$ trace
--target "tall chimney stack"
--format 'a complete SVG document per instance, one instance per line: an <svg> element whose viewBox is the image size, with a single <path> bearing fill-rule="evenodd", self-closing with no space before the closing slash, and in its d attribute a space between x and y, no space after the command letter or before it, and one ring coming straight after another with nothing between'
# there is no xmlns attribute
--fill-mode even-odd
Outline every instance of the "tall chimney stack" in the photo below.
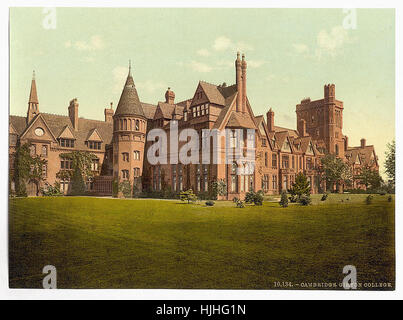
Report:
<svg viewBox="0 0 403 320"><path fill-rule="evenodd" d="M366 139L363 138L360 140L361 144L361 148L364 148L366 145Z"/></svg>
<svg viewBox="0 0 403 320"><path fill-rule="evenodd" d="M237 56L237 58L235 62L236 72L236 80L237 92L236 111L238 112L242 111L242 100L243 102L242 93L242 82L241 65L240 54L238 51Z"/></svg>
<svg viewBox="0 0 403 320"><path fill-rule="evenodd" d="M68 108L69 117L71 121L73 127L75 131L78 131L78 110L79 104L76 97L74 99L70 101L70 104Z"/></svg>
<svg viewBox="0 0 403 320"><path fill-rule="evenodd" d="M114 110L113 109L113 104L111 101L110 106L110 108L105 108L104 111L105 118L105 122L112 123L113 121Z"/></svg>
<svg viewBox="0 0 403 320"><path fill-rule="evenodd" d="M267 117L267 124L269 132L272 132L276 131L274 129L274 113L272 109L273 108L270 108L266 115Z"/></svg>
<svg viewBox="0 0 403 320"><path fill-rule="evenodd" d="M246 55L242 54L242 112L244 112L245 113L247 108L246 105L247 96L246 91L246 74L247 64L245 60L245 56Z"/></svg>

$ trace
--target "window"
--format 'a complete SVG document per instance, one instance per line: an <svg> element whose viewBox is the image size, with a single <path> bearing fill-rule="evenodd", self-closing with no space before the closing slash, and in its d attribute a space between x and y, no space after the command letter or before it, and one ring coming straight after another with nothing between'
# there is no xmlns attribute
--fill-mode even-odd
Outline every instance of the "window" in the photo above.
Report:
<svg viewBox="0 0 403 320"><path fill-rule="evenodd" d="M139 177L140 175L140 168L136 167L137 168L133 168L133 171L134 177Z"/></svg>
<svg viewBox="0 0 403 320"><path fill-rule="evenodd" d="M292 156L292 167L294 170L295 166L295 156Z"/></svg>
<svg viewBox="0 0 403 320"><path fill-rule="evenodd" d="M201 190L201 182L200 175L197 175L196 177L196 181L197 191L200 192Z"/></svg>
<svg viewBox="0 0 403 320"><path fill-rule="evenodd" d="M45 179L47 176L47 164L44 164L42 168L42 175Z"/></svg>
<svg viewBox="0 0 403 320"><path fill-rule="evenodd" d="M61 160L61 169L69 170L73 169L73 161L71 160Z"/></svg>
<svg viewBox="0 0 403 320"><path fill-rule="evenodd" d="M288 180L287 175L284 175L283 178L283 185L282 190L287 190L288 188L288 182L287 184Z"/></svg>
<svg viewBox="0 0 403 320"><path fill-rule="evenodd" d="M274 154L273 152L272 157L272 166L273 168L277 168L277 154Z"/></svg>
<svg viewBox="0 0 403 320"><path fill-rule="evenodd" d="M337 144L335 146L335 151L336 155L339 155L339 148Z"/></svg>
<svg viewBox="0 0 403 320"><path fill-rule="evenodd" d="M201 115L202 117L205 113L205 105L201 105Z"/></svg>
<svg viewBox="0 0 403 320"><path fill-rule="evenodd" d="M94 149L99 150L101 149L101 142L93 141L87 141L87 144L90 149Z"/></svg>
<svg viewBox="0 0 403 320"><path fill-rule="evenodd" d="M134 160L140 160L140 151L136 150L135 152L134 150Z"/></svg>
<svg viewBox="0 0 403 320"><path fill-rule="evenodd" d="M275 190L277 189L277 175L272 175L272 189Z"/></svg>
<svg viewBox="0 0 403 320"><path fill-rule="evenodd" d="M11 146L15 146L17 143L17 135L13 134L10 134L9 137L9 145Z"/></svg>
<svg viewBox="0 0 403 320"><path fill-rule="evenodd" d="M289 156L287 155L283 155L282 158L282 168L289 168Z"/></svg>
<svg viewBox="0 0 403 320"><path fill-rule="evenodd" d="M265 192L266 191L269 189L269 175L265 174L264 176L263 174L262 181L262 188Z"/></svg>
<svg viewBox="0 0 403 320"><path fill-rule="evenodd" d="M306 168L308 169L312 169L313 167L312 158L308 157L306 160Z"/></svg>
<svg viewBox="0 0 403 320"><path fill-rule="evenodd" d="M69 187L69 180L67 179L62 179L60 182L60 190L64 193L66 193L68 191Z"/></svg>
<svg viewBox="0 0 403 320"><path fill-rule="evenodd" d="M129 171L127 170L122 170L122 178L124 179L128 179L129 177Z"/></svg>
<svg viewBox="0 0 403 320"><path fill-rule="evenodd" d="M176 188L177 186L176 176L173 176L172 179L172 189L175 191L178 189Z"/></svg>
<svg viewBox="0 0 403 320"><path fill-rule="evenodd" d="M183 178L181 175L178 177L179 181L179 190L182 191L183 189Z"/></svg>
<svg viewBox="0 0 403 320"><path fill-rule="evenodd" d="M262 138L262 146L265 147L266 145L266 139L264 138Z"/></svg>
<svg viewBox="0 0 403 320"><path fill-rule="evenodd" d="M205 106L205 114L208 115L209 111L209 106L207 103Z"/></svg>
<svg viewBox="0 0 403 320"><path fill-rule="evenodd" d="M125 153L127 152L123 153L122 152L123 161L124 161L128 162L129 160L129 153Z"/></svg>
<svg viewBox="0 0 403 320"><path fill-rule="evenodd" d="M91 170L94 171L98 171L99 167L99 159L94 159L91 164Z"/></svg>
<svg viewBox="0 0 403 320"><path fill-rule="evenodd" d="M68 139L60 138L60 146L65 147L74 148L74 139Z"/></svg>
<svg viewBox="0 0 403 320"><path fill-rule="evenodd" d="M236 132L235 130L231 130L230 133L230 147L232 148L236 148L237 146Z"/></svg>
<svg viewBox="0 0 403 320"><path fill-rule="evenodd" d="M206 175L205 174L203 180L204 178L204 191L207 192L208 190L208 176Z"/></svg>
<svg viewBox="0 0 403 320"><path fill-rule="evenodd" d="M197 116L200 116L200 106L197 106L196 109Z"/></svg>
<svg viewBox="0 0 403 320"><path fill-rule="evenodd" d="M30 152L30 156L32 157L36 156L36 146L37 145L33 144L32 145L31 144L29 148Z"/></svg>
<svg viewBox="0 0 403 320"><path fill-rule="evenodd" d="M237 192L238 188L237 183L238 185L237 172L237 166L236 162L232 162L234 163L231 166L231 191L233 192Z"/></svg>
<svg viewBox="0 0 403 320"><path fill-rule="evenodd" d="M139 131L139 120L136 120L135 125L135 130L138 131Z"/></svg>
<svg viewBox="0 0 403 320"><path fill-rule="evenodd" d="M48 153L48 146L46 145L42 145L41 154L42 157L47 157Z"/></svg>
<svg viewBox="0 0 403 320"><path fill-rule="evenodd" d="M184 121L187 121L187 111L185 111L184 114Z"/></svg>

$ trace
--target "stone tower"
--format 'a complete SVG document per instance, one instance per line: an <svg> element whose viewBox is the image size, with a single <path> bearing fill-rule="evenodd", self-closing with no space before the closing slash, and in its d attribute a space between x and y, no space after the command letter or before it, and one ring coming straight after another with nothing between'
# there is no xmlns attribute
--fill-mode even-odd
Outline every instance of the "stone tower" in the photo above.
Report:
<svg viewBox="0 0 403 320"><path fill-rule="evenodd" d="M131 72L131 67L129 64L129 72L115 113L113 116L113 177L121 182L126 180L130 182L132 186L136 186L137 190L141 189L141 176L143 172L143 164L146 135L147 120L140 102Z"/></svg>
<svg viewBox="0 0 403 320"><path fill-rule="evenodd" d="M34 117L38 114L39 114L39 103L37 93L36 83L35 76L35 71L33 71L33 77L32 77L30 93L28 105L27 116L27 125L29 124Z"/></svg>
<svg viewBox="0 0 403 320"><path fill-rule="evenodd" d="M346 148L345 139L342 132L343 122L343 102L335 99L335 84L329 84L324 86L324 99L312 101L310 98L305 98L296 106L297 120L297 126L300 137L310 135L315 141L323 141L328 152L344 159L344 153Z"/></svg>

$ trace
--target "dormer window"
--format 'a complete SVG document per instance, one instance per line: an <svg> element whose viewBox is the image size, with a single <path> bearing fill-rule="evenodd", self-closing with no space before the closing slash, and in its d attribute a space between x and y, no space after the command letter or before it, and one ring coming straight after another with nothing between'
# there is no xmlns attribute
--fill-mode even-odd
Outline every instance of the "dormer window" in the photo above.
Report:
<svg viewBox="0 0 403 320"><path fill-rule="evenodd" d="M70 139L60 138L59 141L61 147L75 148L74 147L74 139Z"/></svg>
<svg viewBox="0 0 403 320"><path fill-rule="evenodd" d="M88 141L86 142L89 149L91 149L100 150L101 148L101 142L95 141Z"/></svg>

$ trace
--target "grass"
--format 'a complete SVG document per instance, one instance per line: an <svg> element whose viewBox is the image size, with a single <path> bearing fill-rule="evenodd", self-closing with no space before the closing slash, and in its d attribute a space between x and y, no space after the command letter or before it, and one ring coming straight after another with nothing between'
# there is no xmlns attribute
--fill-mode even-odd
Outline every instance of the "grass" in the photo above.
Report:
<svg viewBox="0 0 403 320"><path fill-rule="evenodd" d="M9 199L9 218L10 288L41 288L43 279L42 268L46 265L54 265L57 269L57 288L205 288L234 289L273 289L275 282L292 282L297 290L304 283L340 283L344 277L342 270L344 265L354 265L357 269L357 279L359 283L394 283L395 266L394 237L394 200L388 203L387 196L375 195L372 205L364 204L365 195L332 195L324 202L320 202L321 195L313 196L314 205L308 207L292 204L287 208L282 208L275 202L264 202L262 207L248 206L240 210L231 202L216 202L215 207L206 207L203 202L188 205L177 201L161 200L127 200L72 197Z"/></svg>

